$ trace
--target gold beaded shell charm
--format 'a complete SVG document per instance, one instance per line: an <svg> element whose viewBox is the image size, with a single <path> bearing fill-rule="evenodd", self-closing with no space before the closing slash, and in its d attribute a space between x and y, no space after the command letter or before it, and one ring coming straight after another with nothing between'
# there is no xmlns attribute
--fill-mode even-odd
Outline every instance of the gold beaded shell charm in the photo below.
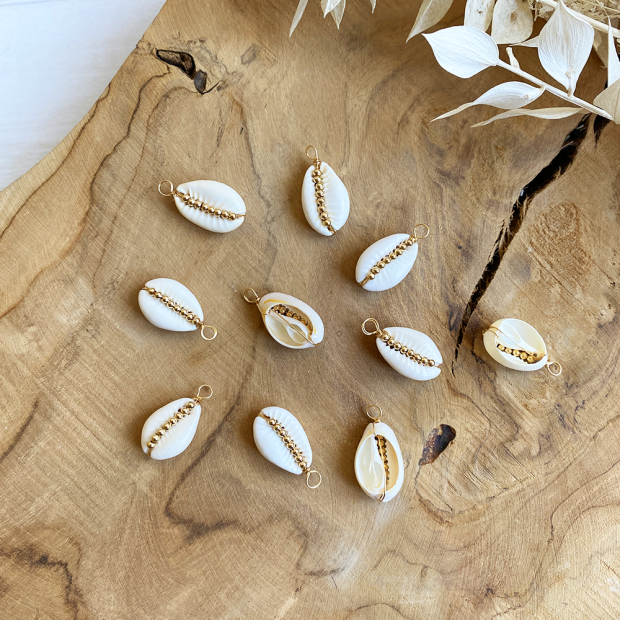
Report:
<svg viewBox="0 0 620 620"><path fill-rule="evenodd" d="M382 410L378 405L371 405L366 409L366 414L372 421L365 429L355 454L354 465L355 474L358 482L363 491L370 497L380 502L387 502L394 498L401 488L404 480L404 463L398 441L392 429L386 424L381 422ZM373 415L374 411L378 412Z"/></svg>
<svg viewBox="0 0 620 620"><path fill-rule="evenodd" d="M362 325L363 334L376 336L377 348L386 361L401 374L409 378L419 381L425 381L437 377L441 372L439 366L442 362L442 357L437 347L430 337L418 331L408 328L398 327L380 328L378 321L373 318L367 318Z"/></svg>
<svg viewBox="0 0 620 620"><path fill-rule="evenodd" d="M545 367L554 376L559 376L562 372L562 365L556 361L549 361L545 342L536 329L527 323L517 319L502 319L493 323L490 327L483 331L483 343L490 356L504 366L515 370L532 371Z"/></svg>
<svg viewBox="0 0 620 620"><path fill-rule="evenodd" d="M356 281L365 289L371 291L384 291L397 285L406 277L411 270L416 260L418 252L418 241L427 237L430 231L426 224L416 224L412 234L395 234L379 240L367 248L359 258L356 267ZM420 229L424 231L418 236L416 231Z"/></svg>
<svg viewBox="0 0 620 620"><path fill-rule="evenodd" d="M192 398L182 398L174 401L155 411L146 421L142 430L141 443L143 451L151 458L155 460L165 460L178 455L188 447L195 435L201 412L201 401L211 398L213 391L209 385L202 385L198 390L197 395ZM203 388L207 390L206 395L200 395Z"/></svg>
<svg viewBox="0 0 620 620"><path fill-rule="evenodd" d="M244 290L244 299L249 303L256 304L261 314L266 328L270 335L280 344L288 348L297 349L304 349L317 346L323 339L324 333L324 325L319 315L306 303L289 295L276 292L267 294L260 297L252 288Z"/></svg>
<svg viewBox="0 0 620 620"><path fill-rule="evenodd" d="M320 161L317 149L313 146L309 146L306 150L306 154L313 162L305 174L302 187L302 205L306 219L312 228L317 232L325 236L332 236L343 227L348 218L350 209L350 198L346 188L340 179L329 165Z"/></svg>
<svg viewBox="0 0 620 620"><path fill-rule="evenodd" d="M207 230L218 233L225 233L236 229L243 223L246 213L245 203L241 197L234 189L220 182L202 180L184 183L175 188L171 181L166 180L159 183L158 190L163 196L172 196L179 211L186 219Z"/></svg>
<svg viewBox="0 0 620 620"><path fill-rule="evenodd" d="M177 281L166 278L159 278L147 282L139 292L138 300L141 311L150 323L162 329L179 332L194 331L200 329L201 336L206 340L213 340L217 335L217 328L205 324L203 311L197 299L189 289Z"/></svg>
<svg viewBox="0 0 620 620"><path fill-rule="evenodd" d="M306 477L306 483L309 488L315 488L320 485L322 478L318 471L310 469L313 456L309 441L302 426L292 413L280 407L272 406L262 409L254 421L253 433L256 446L264 458L283 469L297 475L304 473Z"/></svg>

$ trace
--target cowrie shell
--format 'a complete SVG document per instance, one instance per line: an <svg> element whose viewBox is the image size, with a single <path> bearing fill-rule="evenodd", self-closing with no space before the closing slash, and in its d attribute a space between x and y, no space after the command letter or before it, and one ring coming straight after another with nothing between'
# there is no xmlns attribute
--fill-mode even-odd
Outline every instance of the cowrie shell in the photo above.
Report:
<svg viewBox="0 0 620 620"><path fill-rule="evenodd" d="M296 462L291 452L286 446L282 439L266 419L260 415L255 418L253 425L253 434L255 443L262 456L272 463L285 470L298 475L304 471L300 465ZM275 406L270 406L261 410L261 414L274 419L280 424L300 451L308 468L312 462L312 452L308 438L301 424L293 414L283 408Z"/></svg>
<svg viewBox="0 0 620 620"><path fill-rule="evenodd" d="M483 342L486 350L492 358L504 366L515 370L526 371L532 371L537 370L547 365L548 357L546 345L542 337L536 329L522 320L509 318L495 321L490 328L498 328L499 332L486 331L483 336ZM501 345L512 350L516 347L528 351L542 353L543 357L537 362L530 364L519 358L499 350L497 344Z"/></svg>
<svg viewBox="0 0 620 620"><path fill-rule="evenodd" d="M438 365L442 363L442 357L437 347L430 337L418 331L409 328L397 327L389 327L384 329L394 340L420 356L435 361L435 366L428 366L421 364L393 348L379 337L376 338L377 348L386 361L401 374L409 378L419 381L426 381L436 377L442 372Z"/></svg>
<svg viewBox="0 0 620 620"><path fill-rule="evenodd" d="M404 463L398 441L393 431L387 424L380 422L369 423L365 429L356 451L354 463L355 474L358 482L363 491L370 497L378 501L387 502L394 498L401 488L404 480ZM385 453L388 462L389 480L386 480L386 472L383 459L377 441L377 436L385 439Z"/></svg>
<svg viewBox="0 0 620 620"><path fill-rule="evenodd" d="M364 251L358 260L356 267L356 281L365 289L371 291L384 291L397 285L406 277L411 270L416 260L418 253L418 242L414 243L384 266L374 275L374 279L369 279L363 283L373 268L380 261L394 252L399 245L407 241L411 235L407 234L393 234L375 242Z"/></svg>
<svg viewBox="0 0 620 620"><path fill-rule="evenodd" d="M350 200L348 192L344 184L330 166L324 162L320 162L320 166L326 212L334 230L338 231L347 221L350 210ZM307 169L302 186L302 205L305 216L311 227L317 232L325 236L332 236L333 234L320 218L314 184L312 178L312 172L316 169L314 164Z"/></svg>
<svg viewBox="0 0 620 620"><path fill-rule="evenodd" d="M201 412L200 404L196 403L190 413L172 425L164 433L156 444L154 448L150 449L148 444L155 433L160 429L185 405L191 402L195 402L192 398L181 398L167 404L151 414L144 424L142 431L141 440L142 449L147 455L151 449L150 457L156 460L165 460L178 455L188 447L195 435Z"/></svg>
<svg viewBox="0 0 620 620"><path fill-rule="evenodd" d="M150 295L146 290L141 289L138 296L138 303L143 314L148 321L159 328L172 331L183 332L198 330L199 326L193 324L172 309L168 307L160 300ZM146 282L145 287L152 288L166 296L190 312L196 317L200 318L201 322L204 321L204 314L198 301L191 291L182 284L174 280L166 278L158 278Z"/></svg>
<svg viewBox="0 0 620 620"><path fill-rule="evenodd" d="M189 195L192 200L197 201L217 211L232 213L238 216L233 220L224 218L186 203L182 198L176 195L174 196L175 204L182 215L195 224L207 230L218 233L225 233L237 229L245 221L246 207L242 198L233 188L220 182L207 180L199 180L181 184L177 188L177 192Z"/></svg>
<svg viewBox="0 0 620 620"><path fill-rule="evenodd" d="M269 333L279 344L292 349L304 349L316 346L323 340L324 332L324 325L319 315L306 303L292 296L278 292L274 292L261 297L257 305L262 315L265 326ZM282 306L302 319L302 321L278 311Z"/></svg>

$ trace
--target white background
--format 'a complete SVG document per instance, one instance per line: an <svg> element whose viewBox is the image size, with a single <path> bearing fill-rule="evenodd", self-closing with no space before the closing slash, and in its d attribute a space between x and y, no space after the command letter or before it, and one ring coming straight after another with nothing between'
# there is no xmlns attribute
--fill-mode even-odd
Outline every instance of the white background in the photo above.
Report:
<svg viewBox="0 0 620 620"><path fill-rule="evenodd" d="M163 5L165 0L0 0L0 189L4 188L44 157L77 123L88 111L140 39Z"/></svg>

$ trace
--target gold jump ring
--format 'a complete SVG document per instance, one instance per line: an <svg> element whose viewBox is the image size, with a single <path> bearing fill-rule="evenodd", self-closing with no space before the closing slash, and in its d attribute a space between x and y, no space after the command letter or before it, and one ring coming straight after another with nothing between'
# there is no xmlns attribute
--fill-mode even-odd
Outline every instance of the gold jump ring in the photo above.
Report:
<svg viewBox="0 0 620 620"><path fill-rule="evenodd" d="M172 196L174 193L174 186L172 182L168 180L164 180L159 183L158 188L159 193L164 196ZM169 193L165 193L162 189L162 185L166 184L164 183L168 183L170 186L170 191Z"/></svg>

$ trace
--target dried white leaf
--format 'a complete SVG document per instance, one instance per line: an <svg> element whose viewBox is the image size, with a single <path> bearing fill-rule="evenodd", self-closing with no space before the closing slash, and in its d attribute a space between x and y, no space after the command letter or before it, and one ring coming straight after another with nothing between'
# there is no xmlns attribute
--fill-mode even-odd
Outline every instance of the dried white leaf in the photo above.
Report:
<svg viewBox="0 0 620 620"><path fill-rule="evenodd" d="M497 65L499 61L499 51L496 43L489 35L476 28L465 26L457 26L442 29L434 33L423 35L428 41L440 66L452 74L462 78L468 78L491 66Z"/></svg>
<svg viewBox="0 0 620 620"><path fill-rule="evenodd" d="M498 108L505 109L519 108L531 103L543 94L545 87L536 88L530 85L520 82L507 82L494 87L489 90L472 102L463 104L457 108L432 120L442 119L456 114L474 105L490 105Z"/></svg>
<svg viewBox="0 0 620 620"><path fill-rule="evenodd" d="M325 17L329 13L335 9L336 7L342 0L321 0L321 6L324 16Z"/></svg>
<svg viewBox="0 0 620 620"><path fill-rule="evenodd" d="M376 0L370 0L370 1L372 8L372 12L374 13L376 6Z"/></svg>
<svg viewBox="0 0 620 620"><path fill-rule="evenodd" d="M407 41L414 36L435 25L442 19L452 5L453 0L424 0L420 8L413 27L408 36Z"/></svg>
<svg viewBox="0 0 620 620"><path fill-rule="evenodd" d="M338 29L340 25L342 19L346 4L346 0L341 0L331 13L334 20Z"/></svg>
<svg viewBox="0 0 620 620"><path fill-rule="evenodd" d="M585 109L572 107L555 107L557 108L524 109L516 109L501 113L483 122L475 124L471 127L478 127L486 125L494 121L519 116L528 116L552 120L564 118L575 114L588 112Z"/></svg>
<svg viewBox="0 0 620 620"><path fill-rule="evenodd" d="M607 84L608 88L620 78L620 63L611 29L611 22L608 18L608 35L607 39L608 51L608 58L607 62L608 72L608 80Z"/></svg>
<svg viewBox="0 0 620 620"><path fill-rule="evenodd" d="M540 32L538 50L540 60L543 67L549 74L567 89L569 95L573 95L578 78L589 56L593 44L594 30L591 25L576 17L568 11L562 0L559 0L556 8L551 16Z"/></svg>
<svg viewBox="0 0 620 620"><path fill-rule="evenodd" d="M612 116L615 123L620 125L620 80L617 80L610 86L601 92L594 100L594 104L604 110Z"/></svg>
<svg viewBox="0 0 620 620"><path fill-rule="evenodd" d="M509 57L510 65L518 69L520 69L520 65L518 61L515 56L511 47L507 47L506 49L508 57Z"/></svg>
<svg viewBox="0 0 620 620"><path fill-rule="evenodd" d="M300 0L296 10L290 30L289 37L292 35L300 20L304 12L307 5L308 0Z"/></svg>
<svg viewBox="0 0 620 620"><path fill-rule="evenodd" d="M538 47L539 43L539 38L540 37L536 36L528 40L518 43L515 44L522 47L529 47L534 48Z"/></svg>
<svg viewBox="0 0 620 620"><path fill-rule="evenodd" d="M464 25L476 28L486 32L491 22L493 14L493 8L495 0L467 0L465 10Z"/></svg>
<svg viewBox="0 0 620 620"><path fill-rule="evenodd" d="M504 43L512 44L521 42L525 40L531 35L533 27L533 14L528 0L497 0L493 11L491 35L497 44Z"/></svg>

